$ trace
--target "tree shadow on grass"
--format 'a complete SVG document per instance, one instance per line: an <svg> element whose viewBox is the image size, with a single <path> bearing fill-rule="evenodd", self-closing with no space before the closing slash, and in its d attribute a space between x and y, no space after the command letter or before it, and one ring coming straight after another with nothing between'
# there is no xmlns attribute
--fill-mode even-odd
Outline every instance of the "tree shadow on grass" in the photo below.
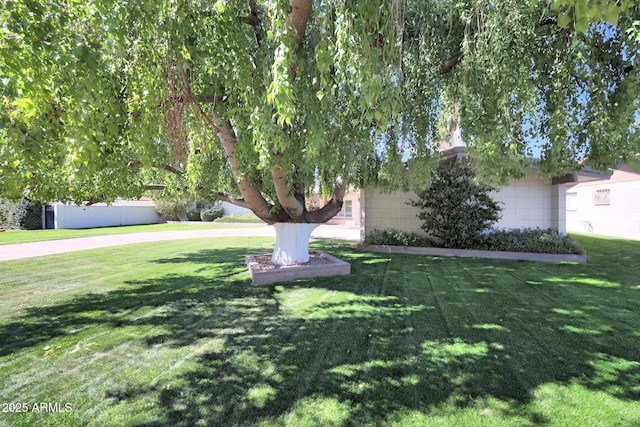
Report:
<svg viewBox="0 0 640 427"><path fill-rule="evenodd" d="M215 346L196 356L193 368L145 387L127 384L107 390L104 395L116 404L154 395L162 415L139 426L182 425L245 425L261 422L330 425L380 424L413 413L428 414L440 408L458 408L484 414L492 398L504 402L499 416L516 418L524 425L547 425L553 421L530 404L538 387L548 384L577 385L626 401L640 400L640 349L637 342L637 320L623 317L610 306L616 299L603 287L592 286L585 297L584 284L570 279L589 275L589 267L570 268L557 266L536 269L529 263L465 260L354 252L347 245L324 242L315 245L353 264L351 277L311 279L259 288L250 286L243 256L265 250L229 249L199 251L155 262L194 265L193 275L165 275L129 281L124 288L102 294L89 294L62 304L28 312L22 325L1 325L0 332L3 342L20 327L19 339L9 350L2 348L3 355L67 334L73 329L100 324L113 328L141 326L152 332L138 338L147 345L183 349L198 343L215 342ZM636 294L622 286L622 295L630 304L639 302Z"/></svg>
<svg viewBox="0 0 640 427"><path fill-rule="evenodd" d="M184 375L184 388L161 391L158 403L166 409L163 418L140 425L189 425L194 424L233 425L266 422L280 423L300 419L307 423L346 425L377 424L413 411L425 414L444 404L483 412L487 399L498 399L507 403L501 416L519 418L521 422L536 425L552 423L547 416L529 406L536 388L545 384L579 384L593 390L603 391L619 399L632 401L640 398L640 390L633 384L640 379L638 346L621 344L633 338L629 331L585 340L582 336L563 332L566 328L555 318L547 319L550 305L526 303L529 296L500 290L499 277L517 273L519 263L505 263L497 266L485 261L468 261L468 270L448 275L444 283L429 288L422 272L403 272L407 261L403 256L355 253L338 245L327 250L352 263L353 275L347 278L316 279L269 287L272 298L247 319L240 320L232 307L223 322L227 329L242 332L224 336L225 344L219 350L202 355L198 360L198 367ZM316 291L350 294L345 301L311 303L307 309L293 311L279 303L284 295ZM598 360L613 354L631 363L606 377L597 371ZM461 267L458 260L429 259L418 265L427 269L454 272ZM417 289L410 281L421 276L425 284ZM213 332L200 339L220 338L220 333Z"/></svg>
<svg viewBox="0 0 640 427"><path fill-rule="evenodd" d="M233 248L199 252L193 261L197 263L208 263L208 266L196 271L194 275L165 275L162 281L147 280L127 281L119 289L103 293L90 292L56 305L29 308L20 318L0 325L0 357L47 342L55 338L65 337L87 327L98 325L120 327L130 323L131 313L138 311L150 311L154 316L154 310L166 311L187 309L194 301L220 300L253 294L262 296L266 290L255 288L245 287L249 282L246 267L241 266L247 248ZM197 274L209 269L214 269L218 273L215 280ZM228 286L230 280L235 286Z"/></svg>

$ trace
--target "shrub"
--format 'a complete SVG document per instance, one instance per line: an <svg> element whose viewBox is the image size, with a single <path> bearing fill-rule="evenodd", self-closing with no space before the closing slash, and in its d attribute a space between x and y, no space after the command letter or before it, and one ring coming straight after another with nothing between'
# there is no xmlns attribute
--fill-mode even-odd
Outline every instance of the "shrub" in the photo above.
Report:
<svg viewBox="0 0 640 427"><path fill-rule="evenodd" d="M462 249L478 249L498 251L544 253L561 254L584 254L583 250L567 236L563 236L551 229L544 230L540 229L516 229L505 231L496 231L481 236L474 245L468 245ZM391 229L375 230L363 241L366 244L400 246L431 247L441 247L442 245L429 238L412 233L407 233Z"/></svg>
<svg viewBox="0 0 640 427"><path fill-rule="evenodd" d="M25 198L15 203L0 200L0 228L33 230L42 228L42 204Z"/></svg>
<svg viewBox="0 0 640 427"><path fill-rule="evenodd" d="M215 206L201 210L200 214L201 220L207 222L211 222L219 218L220 218L224 215L224 211L222 207L218 206Z"/></svg>
<svg viewBox="0 0 640 427"><path fill-rule="evenodd" d="M561 235L556 231L549 229L545 230L539 229L514 229L516 230L498 231L483 236L483 240L481 246L489 250L519 252L547 253L566 254L583 254L582 248L570 239L570 237Z"/></svg>
<svg viewBox="0 0 640 427"><path fill-rule="evenodd" d="M380 230L376 229L368 236L364 240L364 244L399 246L406 246L427 247L434 246L434 242L427 237L419 235L415 233L409 233L391 229Z"/></svg>
<svg viewBox="0 0 640 427"><path fill-rule="evenodd" d="M199 210L192 210L188 212L187 212L186 216L189 221L201 221L201 211Z"/></svg>
<svg viewBox="0 0 640 427"><path fill-rule="evenodd" d="M178 220L182 221L187 219L187 213L191 206L191 202L185 199L170 198L166 199L155 200L156 209L160 217L164 218L167 220Z"/></svg>
<svg viewBox="0 0 640 427"><path fill-rule="evenodd" d="M490 185L479 182L476 178L474 170L468 165L457 165L443 166L431 173L431 185L424 190L417 192L418 200L411 200L410 205L418 207L422 210L417 216L423 221L422 228L427 234L436 238L447 248L464 248L477 245L480 241L483 232L492 228L495 223L499 220L501 207L487 194L497 188Z"/></svg>

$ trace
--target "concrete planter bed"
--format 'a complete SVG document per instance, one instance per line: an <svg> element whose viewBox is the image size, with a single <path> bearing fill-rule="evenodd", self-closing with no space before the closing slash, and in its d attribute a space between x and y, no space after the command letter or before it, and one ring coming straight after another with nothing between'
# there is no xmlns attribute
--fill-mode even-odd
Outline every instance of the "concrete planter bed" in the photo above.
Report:
<svg viewBox="0 0 640 427"><path fill-rule="evenodd" d="M309 253L309 261L292 265L278 265L271 262L272 254L250 255L246 257L246 262L250 272L253 286L256 286L307 278L324 277L350 274L350 264L326 253L322 251L317 250Z"/></svg>
<svg viewBox="0 0 640 427"><path fill-rule="evenodd" d="M518 260L545 262L571 262L586 263L587 259L586 255L570 254L559 254L537 253L476 250L453 249L443 248L419 247L357 244L357 249L363 251L386 253L398 253L422 255L467 257Z"/></svg>

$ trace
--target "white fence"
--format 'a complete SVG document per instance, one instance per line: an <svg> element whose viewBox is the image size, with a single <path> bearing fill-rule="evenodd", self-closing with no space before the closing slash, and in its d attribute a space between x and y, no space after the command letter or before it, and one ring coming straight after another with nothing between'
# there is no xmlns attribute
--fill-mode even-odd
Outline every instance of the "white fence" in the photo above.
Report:
<svg viewBox="0 0 640 427"><path fill-rule="evenodd" d="M159 218L153 201L123 201L108 205L102 203L89 206L80 206L60 204L54 204L54 229L70 229L114 226L159 223Z"/></svg>
<svg viewBox="0 0 640 427"><path fill-rule="evenodd" d="M237 214L240 215L250 213L252 213L252 210L237 206L227 202L221 202L220 204L224 211L224 214L227 215Z"/></svg>

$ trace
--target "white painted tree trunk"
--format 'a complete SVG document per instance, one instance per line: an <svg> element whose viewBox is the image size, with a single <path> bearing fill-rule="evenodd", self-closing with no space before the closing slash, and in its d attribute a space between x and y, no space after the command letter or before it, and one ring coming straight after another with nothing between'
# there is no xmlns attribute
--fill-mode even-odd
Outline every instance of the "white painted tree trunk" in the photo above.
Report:
<svg viewBox="0 0 640 427"><path fill-rule="evenodd" d="M275 223L273 226L276 233L276 238L275 247L272 256L272 262L277 265L290 265L309 261L309 252L308 247L310 235L314 229L321 225L314 223Z"/></svg>

